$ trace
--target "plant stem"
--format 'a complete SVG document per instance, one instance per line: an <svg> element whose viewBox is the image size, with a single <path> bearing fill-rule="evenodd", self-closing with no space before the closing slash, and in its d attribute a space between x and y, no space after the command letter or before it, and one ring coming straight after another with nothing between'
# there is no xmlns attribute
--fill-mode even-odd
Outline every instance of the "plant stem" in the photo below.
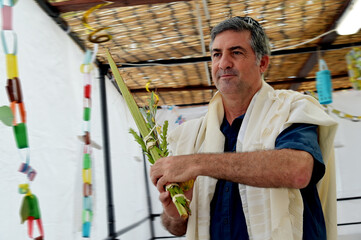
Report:
<svg viewBox="0 0 361 240"><path fill-rule="evenodd" d="M143 137L148 136L149 132L151 131L147 128L146 123L136 103L124 81L121 76L117 67L108 50L107 51L107 58L116 81L119 88L126 102L135 122L140 132ZM157 151L153 148L149 149L150 153L155 161L159 159L160 157Z"/></svg>
<svg viewBox="0 0 361 240"><path fill-rule="evenodd" d="M150 129L148 128L146 123L136 103L124 81L121 76L117 67L108 50L107 51L107 58L116 81L119 88L126 102L128 107L139 130L143 138L147 136L152 134ZM173 184L172 187L167 188L173 200L174 197L176 201L173 201L181 217L185 219L190 215L190 210L189 205L190 201L185 197L183 191L178 184ZM154 161L158 160L161 156L156 149L158 147L151 147L146 149L147 151L152 157Z"/></svg>

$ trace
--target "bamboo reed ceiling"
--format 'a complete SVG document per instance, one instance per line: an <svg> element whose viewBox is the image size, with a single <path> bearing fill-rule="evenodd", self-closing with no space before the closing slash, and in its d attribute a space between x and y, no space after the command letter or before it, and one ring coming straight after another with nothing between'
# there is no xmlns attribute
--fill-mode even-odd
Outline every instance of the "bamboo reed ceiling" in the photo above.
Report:
<svg viewBox="0 0 361 240"><path fill-rule="evenodd" d="M338 50L301 53L303 49L314 47L327 49L327 45L359 43L361 39L361 32L353 35L339 36L334 32L304 45L292 47L292 54L281 55L277 49L298 44L313 38L334 28L337 20L350 2L338 0L260 0L256 1L248 0L243 1L207 0L178 1L160 0L146 1L142 0L122 1L118 0L108 6L97 9L89 15L88 24L95 29L109 27L105 33L112 35L112 40L100 44L97 58L99 62L106 64L105 49L109 49L139 106L146 105L149 94L144 91L146 82L151 81L150 88L158 89L160 97L160 105L176 105L205 103L209 101L215 89L210 76L210 63L200 61L208 58L210 54L208 49L210 29L219 22L231 16L250 16L261 23L270 39L274 56L271 56L271 64L265 75L265 80L277 89L284 88L290 88L302 91L315 91L315 75L318 69L317 56L321 56L325 59L332 74L333 89L351 88L351 84L347 75L347 65L345 59L345 54L350 51L351 47ZM102 2L98 0L75 0L69 1L55 0L47 1L61 12L61 18L65 20L71 32L79 38L87 48L92 49L94 45L88 41L89 30L83 25L82 20L83 15L88 8ZM148 63L154 63L151 67ZM139 63L148 64L144 66Z"/></svg>

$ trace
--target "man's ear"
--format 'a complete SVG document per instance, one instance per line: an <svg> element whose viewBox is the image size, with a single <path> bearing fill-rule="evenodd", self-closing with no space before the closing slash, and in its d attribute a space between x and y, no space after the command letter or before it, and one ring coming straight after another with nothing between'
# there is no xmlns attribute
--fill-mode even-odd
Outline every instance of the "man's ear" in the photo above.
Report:
<svg viewBox="0 0 361 240"><path fill-rule="evenodd" d="M262 74L266 71L269 65L269 56L267 55L265 55L261 58L260 63L260 70Z"/></svg>

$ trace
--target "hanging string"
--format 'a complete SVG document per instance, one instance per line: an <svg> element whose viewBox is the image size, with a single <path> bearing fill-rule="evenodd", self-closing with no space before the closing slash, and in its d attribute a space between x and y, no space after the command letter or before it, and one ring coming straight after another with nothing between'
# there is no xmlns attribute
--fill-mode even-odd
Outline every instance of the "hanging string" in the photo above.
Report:
<svg viewBox="0 0 361 240"><path fill-rule="evenodd" d="M317 36L313 38L297 44L288 46L275 49L272 49L271 52L279 51L288 49L293 48L295 48L299 46L304 45L308 43L312 42L316 40L333 32L337 30L335 29L331 29L333 30L328 31Z"/></svg>
<svg viewBox="0 0 361 240"><path fill-rule="evenodd" d="M12 124L14 135L20 158L23 161L19 168L19 172L26 174L27 179L27 183L20 184L18 190L20 194L25 194L21 207L20 213L22 222L28 221L28 234L29 238L33 239L33 230L34 222L36 222L39 230L40 235L36 239L43 239L44 235L39 206L37 198L30 190L30 184L34 179L37 173L35 169L30 166L30 151L27 132L27 126L25 106L22 94L21 83L18 72L17 55L17 36L13 28L13 9L17 1L15 0L9 0L5 5L3 0L1 0L2 23L1 38L3 50L6 58L7 82L6 88L10 104L11 113L13 118Z"/></svg>

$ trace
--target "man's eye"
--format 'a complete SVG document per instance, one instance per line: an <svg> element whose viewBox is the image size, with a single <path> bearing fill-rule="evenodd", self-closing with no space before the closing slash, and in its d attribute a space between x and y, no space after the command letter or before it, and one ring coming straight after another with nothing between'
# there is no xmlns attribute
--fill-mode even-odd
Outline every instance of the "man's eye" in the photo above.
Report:
<svg viewBox="0 0 361 240"><path fill-rule="evenodd" d="M214 52L213 57L219 57L220 55L220 53L215 53Z"/></svg>
<svg viewBox="0 0 361 240"><path fill-rule="evenodd" d="M236 55L242 55L243 53L239 51L234 51L233 54Z"/></svg>

